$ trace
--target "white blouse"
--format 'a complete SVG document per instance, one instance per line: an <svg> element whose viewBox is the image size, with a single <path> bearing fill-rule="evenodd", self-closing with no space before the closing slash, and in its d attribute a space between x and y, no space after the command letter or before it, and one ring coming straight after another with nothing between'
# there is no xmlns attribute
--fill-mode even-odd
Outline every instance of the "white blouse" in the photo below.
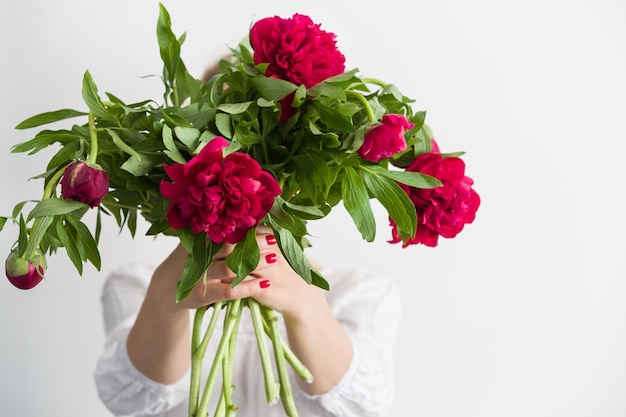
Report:
<svg viewBox="0 0 626 417"><path fill-rule="evenodd" d="M300 417L383 417L392 405L394 390L393 354L400 313L400 296L394 283L387 278L367 273L335 269L326 269L321 272L331 287L326 296L335 315L342 324L353 344L353 360L346 373L336 386L322 395L309 395L298 388L295 375L289 367L293 395ZM139 372L130 361L126 348L126 339L144 297L153 269L134 263L121 268L109 276L103 287L102 301L106 340L105 348L97 364L94 375L99 397L115 416L136 416L187 417L189 373L177 383L164 385L151 380ZM237 417L251 417L256 416L273 417L286 416L281 404L267 405L262 370L253 326L248 310L244 309L241 316L234 361L233 382L235 387L233 401L239 408ZM222 320L219 320L205 356L203 380L207 374L220 337ZM219 380L209 406L209 415L213 415L219 390ZM208 323L212 310L207 310L204 325Z"/></svg>

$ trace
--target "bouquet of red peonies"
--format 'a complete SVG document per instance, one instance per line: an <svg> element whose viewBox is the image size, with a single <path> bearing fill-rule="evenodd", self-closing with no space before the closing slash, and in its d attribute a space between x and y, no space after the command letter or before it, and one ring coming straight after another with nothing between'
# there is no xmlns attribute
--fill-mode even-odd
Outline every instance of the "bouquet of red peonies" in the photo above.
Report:
<svg viewBox="0 0 626 417"><path fill-rule="evenodd" d="M425 121L425 112L412 109L413 100L403 95L393 84L360 76L357 69L345 70L345 56L338 50L334 34L325 31L305 15L296 14L289 18L271 17L255 21L244 41L232 50L232 57L220 61L216 72L206 81L190 75L179 54L185 37L176 37L172 30L168 11L161 5L157 28L164 88L163 99L128 103L112 93L102 98L89 72L84 73L82 93L87 110L62 109L33 116L16 126L22 130L81 116L86 122L60 130L41 130L30 140L15 146L12 151L34 153L53 146L57 148L40 178L45 181L41 200L18 203L10 216L0 217L0 231L9 220L19 228L19 235L6 261L6 276L18 289L34 288L45 276L46 256L63 247L80 275L86 262L100 269L99 238L103 220L112 217L120 229L129 229L134 236L139 214L149 222L147 234L178 236L189 255L175 295L180 302L200 280L223 244L235 244L235 249L225 260L237 277L231 285L235 286L257 267L260 256L255 237L257 225L271 227L279 248L294 270L308 283L328 290L328 283L303 254L308 245L307 222L325 218L335 206L342 202L364 240L374 241L376 227L370 200L377 199L389 214L391 244L436 246L439 237L452 238L473 221L480 202L459 153L442 153ZM264 365L268 365L264 336L269 336L274 349L278 381L273 378L271 365L264 367L268 403L281 401L288 415L296 415L284 366L289 363L304 380L312 377L280 337L273 311L250 300L214 304L195 313L198 324L207 310L228 309L224 332L203 392L200 396L199 368L212 326L203 337L195 324L189 416L207 416L208 399L223 363L229 363L229 342L236 332L236 321L243 306L250 308ZM224 382L221 409L237 410L230 398L231 385ZM97 211L95 225L89 228L82 218L91 210ZM223 380L229 381L228 367L223 367Z"/></svg>

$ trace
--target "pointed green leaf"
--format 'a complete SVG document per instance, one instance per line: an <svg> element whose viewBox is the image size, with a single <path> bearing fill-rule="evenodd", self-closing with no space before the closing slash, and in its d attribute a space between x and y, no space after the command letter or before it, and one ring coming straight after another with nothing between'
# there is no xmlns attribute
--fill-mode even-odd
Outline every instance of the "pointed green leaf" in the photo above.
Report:
<svg viewBox="0 0 626 417"><path fill-rule="evenodd" d="M83 268L83 264L78 248L76 244L75 235L75 230L67 223L64 225L62 221L58 221L56 225L56 231L59 238L62 244L65 249L67 254L71 261L74 265L79 274L82 275ZM70 235L70 229L72 233Z"/></svg>
<svg viewBox="0 0 626 417"><path fill-rule="evenodd" d="M296 85L282 79L267 77L256 77L251 80L263 98L267 100L280 100L296 90L298 88Z"/></svg>
<svg viewBox="0 0 626 417"><path fill-rule="evenodd" d="M133 156L129 157L120 167L122 169L138 177L141 176L146 175L157 165L161 165L163 162L163 158L157 155L141 154L141 159L138 159Z"/></svg>
<svg viewBox="0 0 626 417"><path fill-rule="evenodd" d="M111 118L107 111L98 95L98 91L97 87L92 78L91 74L87 70L84 74L82 92L83 99L95 116L107 120Z"/></svg>
<svg viewBox="0 0 626 417"><path fill-rule="evenodd" d="M52 225L54 218L53 216L44 216L38 218L34 223L33 227L30 232L24 253L24 257L29 257L39 245L41 241L46 233L49 227Z"/></svg>
<svg viewBox="0 0 626 417"><path fill-rule="evenodd" d="M84 203L78 201L60 198L49 198L41 201L32 209L28 216L28 221L39 217L61 215L73 212L73 211L87 207Z"/></svg>
<svg viewBox="0 0 626 417"><path fill-rule="evenodd" d="M308 193L308 195L314 203L322 202L324 199L331 185L331 173L325 161L320 155L312 153L304 153L293 157L293 161L297 164L298 168L296 172L296 178L302 189Z"/></svg>
<svg viewBox="0 0 626 417"><path fill-rule="evenodd" d="M248 110L248 109L252 103L250 100L245 102L235 103L228 103L220 104L217 108L219 110L229 114L239 114L243 113Z"/></svg>
<svg viewBox="0 0 626 417"><path fill-rule="evenodd" d="M290 265L298 275L300 275L307 283L312 284L312 279L311 270L313 269L305 255L303 250L291 232L283 228L279 228L276 236L277 242L283 254Z"/></svg>
<svg viewBox="0 0 626 417"><path fill-rule="evenodd" d="M199 139L201 134L200 130L195 128L189 127L180 127L178 126L174 128L174 132L178 140L180 140L190 151L198 147Z"/></svg>
<svg viewBox="0 0 626 417"><path fill-rule="evenodd" d="M365 241L371 242L375 239L376 229L375 218L372 211L368 191L360 175L352 168L346 168L344 180L342 182L342 194L344 207L351 216L357 228Z"/></svg>
<svg viewBox="0 0 626 417"><path fill-rule="evenodd" d="M183 163L183 164L187 162L184 157L180 153L175 143L173 138L172 129L167 125L163 125L162 136L163 142L166 148L163 152L174 161L178 163Z"/></svg>
<svg viewBox="0 0 626 417"><path fill-rule="evenodd" d="M226 261L228 268L236 274L236 278L231 285L233 287L240 283L244 279L257 267L260 259L260 253L256 237L256 228L252 228L248 230L245 239L237 244L232 252L226 257Z"/></svg>
<svg viewBox="0 0 626 417"><path fill-rule="evenodd" d="M14 129L26 129L35 127L63 120L80 116L84 116L88 114L88 113L83 112L71 109L62 109L60 110L42 113L28 118L17 125Z"/></svg>
<svg viewBox="0 0 626 417"><path fill-rule="evenodd" d="M407 185L417 188L434 188L439 187L443 184L438 179L429 175L418 172L390 170L385 169L379 166L370 165L362 167L376 175L381 175Z"/></svg>
<svg viewBox="0 0 626 417"><path fill-rule="evenodd" d="M320 116L320 120L325 124L331 129L340 132L352 132L356 130L350 118L342 114L337 110L327 107L316 101L315 106Z"/></svg>
<svg viewBox="0 0 626 417"><path fill-rule="evenodd" d="M414 235L417 227L417 217L415 207L404 190L394 181L386 177L372 174L364 170L362 171L366 186L373 197L379 200L397 225L399 234L404 239L408 239Z"/></svg>
<svg viewBox="0 0 626 417"><path fill-rule="evenodd" d="M65 130L57 131L44 130L40 132L33 138L25 142L13 146L11 150L12 153L18 153L29 152L31 155L55 143L59 143L64 146L70 142L82 140L80 136L70 131Z"/></svg>
<svg viewBox="0 0 626 417"><path fill-rule="evenodd" d="M216 126L219 132L226 138L230 140L233 136L232 128L231 123L231 119L229 115L225 113L218 113L215 118Z"/></svg>
<svg viewBox="0 0 626 417"><path fill-rule="evenodd" d="M133 148L126 144L114 130L110 129L105 129L110 136L117 147L124 152L130 155L136 159L140 162L141 158L140 154L136 152Z"/></svg>
<svg viewBox="0 0 626 417"><path fill-rule="evenodd" d="M93 237L87 226L75 217L71 215L67 215L63 217L73 226L77 233L77 238L79 251L81 254L81 259L86 259L90 261L99 272L101 265L101 258L96 241Z"/></svg>
<svg viewBox="0 0 626 417"><path fill-rule="evenodd" d="M307 95L314 97L319 97L324 96L336 99L336 100L344 102L347 100L346 95L344 89L335 84L327 82L322 82L311 88L307 90Z"/></svg>
<svg viewBox="0 0 626 417"><path fill-rule="evenodd" d="M203 277L206 270L212 262L214 257L223 245L206 240L206 234L202 233L194 233L182 231L179 236L183 245L191 246L188 250L188 257L184 267L182 276L177 284L176 291L176 301L179 302L188 296L196 285Z"/></svg>

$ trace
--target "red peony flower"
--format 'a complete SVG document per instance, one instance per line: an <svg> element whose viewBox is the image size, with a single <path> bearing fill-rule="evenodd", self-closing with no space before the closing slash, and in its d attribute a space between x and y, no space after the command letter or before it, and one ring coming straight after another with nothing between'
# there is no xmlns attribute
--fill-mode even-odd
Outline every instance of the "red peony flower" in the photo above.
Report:
<svg viewBox="0 0 626 417"><path fill-rule="evenodd" d="M396 114L387 114L382 117L381 123L376 125L368 131L364 138L364 142L357 152L363 158L375 162L377 162L384 158L390 157L407 149L407 144L404 135L407 130L413 128L414 124L408 121L405 116Z"/></svg>
<svg viewBox="0 0 626 417"><path fill-rule="evenodd" d="M12 250L5 263L5 272L8 279L14 286L20 289L25 290L33 288L41 282L44 276L46 267L46 261L45 257L41 251L37 249L28 259L20 257L17 250Z"/></svg>
<svg viewBox="0 0 626 417"><path fill-rule="evenodd" d="M254 53L254 64L269 63L265 75L285 80L297 85L302 85L309 88L330 77L343 73L345 69L345 57L337 48L334 34L323 30L307 16L295 13L292 18L286 19L277 16L261 19L254 24L250 32L250 40ZM281 120L285 120L296 112L291 106L293 93L280 101L281 109Z"/></svg>
<svg viewBox="0 0 626 417"><path fill-rule="evenodd" d="M235 244L245 237L248 229L257 225L270 209L276 196L280 195L281 191L279 184L269 172L262 170L258 162L247 154L235 152L223 157L222 149L229 144L224 138L217 137L206 145L199 154L184 164L164 165L165 170L172 182L163 180L160 185L160 192L172 202L167 211L167 218L171 228L178 229L190 226L194 233L206 232L211 240L217 243L225 242Z"/></svg>
<svg viewBox="0 0 626 417"><path fill-rule="evenodd" d="M109 178L107 173L99 168L90 165L85 162L79 161L73 163L66 167L63 177L61 181L62 191L61 191L63 198L83 202L92 208L98 206L104 197L107 195L109 187Z"/></svg>
<svg viewBox="0 0 626 417"><path fill-rule="evenodd" d="M418 224L415 235L402 245L404 246L421 243L427 246L436 247L439 235L445 238L453 238L463 229L465 225L473 222L480 203L480 197L472 188L473 180L465 175L465 165L462 159L455 157L444 158L440 153L430 152L419 156L407 167L407 171L420 172L433 176L442 182L442 186L431 189L421 189L399 184L408 194L416 209ZM398 243L402 239L398 236L396 224L391 219L392 233L391 243Z"/></svg>

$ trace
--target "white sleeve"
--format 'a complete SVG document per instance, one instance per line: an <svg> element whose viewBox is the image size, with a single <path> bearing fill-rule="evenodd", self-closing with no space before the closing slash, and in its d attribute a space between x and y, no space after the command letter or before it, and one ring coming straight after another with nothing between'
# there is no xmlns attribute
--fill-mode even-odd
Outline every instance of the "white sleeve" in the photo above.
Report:
<svg viewBox="0 0 626 417"><path fill-rule="evenodd" d="M104 324L106 335L105 349L99 359L94 372L94 377L99 397L107 408L116 416L165 416L167 412L186 405L188 386L187 377L172 385L164 385L151 380L138 371L129 359L126 347L126 340L143 300L152 272L149 268L139 265L128 265L112 273L105 282L102 293L102 303Z"/></svg>
<svg viewBox="0 0 626 417"><path fill-rule="evenodd" d="M295 386L294 394L297 404L312 415L330 417L384 417L393 403L395 387L394 382L394 365L393 360L396 338L401 311L401 297L395 284L387 278L362 272L332 270L323 272L331 287L327 297L335 315L341 323L353 343L353 359L347 372L337 385L325 394L312 396L305 393Z"/></svg>

